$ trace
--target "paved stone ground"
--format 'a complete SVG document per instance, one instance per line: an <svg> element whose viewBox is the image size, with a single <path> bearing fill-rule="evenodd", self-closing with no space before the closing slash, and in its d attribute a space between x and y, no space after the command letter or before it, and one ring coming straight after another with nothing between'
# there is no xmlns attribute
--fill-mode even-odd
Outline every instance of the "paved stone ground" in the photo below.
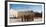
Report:
<svg viewBox="0 0 46 27"><path fill-rule="evenodd" d="M36 18L38 19L34 18L34 20L35 22L42 21L42 18Z"/></svg>
<svg viewBox="0 0 46 27"><path fill-rule="evenodd" d="M17 22L21 22L21 19L10 19L10 22L13 23ZM34 18L34 22L42 21L42 18Z"/></svg>

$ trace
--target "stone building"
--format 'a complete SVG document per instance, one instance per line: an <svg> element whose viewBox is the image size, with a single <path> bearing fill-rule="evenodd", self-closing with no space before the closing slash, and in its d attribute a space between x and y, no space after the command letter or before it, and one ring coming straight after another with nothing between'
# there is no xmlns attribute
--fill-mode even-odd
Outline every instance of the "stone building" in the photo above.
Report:
<svg viewBox="0 0 46 27"><path fill-rule="evenodd" d="M36 14L32 13L34 12L28 11L21 12L23 11L19 12L18 13L18 18L21 18L23 22L24 21L33 21L34 19L34 15Z"/></svg>
<svg viewBox="0 0 46 27"><path fill-rule="evenodd" d="M20 11L18 12L14 10L10 10L10 12L11 16L9 17L14 17L18 19L20 18L22 22L26 21L24 22L29 21L33 21L34 19L34 15L36 15L32 12L34 11Z"/></svg>

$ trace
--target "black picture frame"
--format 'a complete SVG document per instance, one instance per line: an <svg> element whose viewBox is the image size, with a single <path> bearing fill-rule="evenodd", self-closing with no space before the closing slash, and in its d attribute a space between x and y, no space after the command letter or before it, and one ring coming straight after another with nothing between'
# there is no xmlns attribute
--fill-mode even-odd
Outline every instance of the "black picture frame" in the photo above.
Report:
<svg viewBox="0 0 46 27"><path fill-rule="evenodd" d="M41 25L45 24L45 3L43 2L34 2L22 1L5 1L5 26L7 27L8 26L7 23L7 13L8 15L7 10L8 12L7 7L7 2L19 2L30 3L35 3L44 4L44 23L34 24L29 24L17 25L10 25L13 26L22 26L33 25Z"/></svg>

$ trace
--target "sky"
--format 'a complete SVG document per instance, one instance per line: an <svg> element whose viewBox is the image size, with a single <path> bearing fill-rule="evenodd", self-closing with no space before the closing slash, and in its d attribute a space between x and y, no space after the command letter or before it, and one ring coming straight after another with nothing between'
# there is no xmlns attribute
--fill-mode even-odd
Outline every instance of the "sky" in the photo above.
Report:
<svg viewBox="0 0 46 27"><path fill-rule="evenodd" d="M18 11L28 11L29 9L29 11L33 10L35 12L41 12L42 10L42 5L32 5L20 4L10 4L10 9L12 9Z"/></svg>

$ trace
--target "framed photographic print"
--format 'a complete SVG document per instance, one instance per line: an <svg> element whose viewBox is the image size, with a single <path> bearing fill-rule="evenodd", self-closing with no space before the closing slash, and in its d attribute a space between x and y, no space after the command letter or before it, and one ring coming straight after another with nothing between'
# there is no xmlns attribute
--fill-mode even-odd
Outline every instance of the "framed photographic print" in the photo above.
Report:
<svg viewBox="0 0 46 27"><path fill-rule="evenodd" d="M8 1L10 2L6 1L5 2L5 25L8 26L6 25L11 26L15 26L13 25L17 26L30 25L38 25L45 24L45 3L43 2L32 2L20 1Z"/></svg>

